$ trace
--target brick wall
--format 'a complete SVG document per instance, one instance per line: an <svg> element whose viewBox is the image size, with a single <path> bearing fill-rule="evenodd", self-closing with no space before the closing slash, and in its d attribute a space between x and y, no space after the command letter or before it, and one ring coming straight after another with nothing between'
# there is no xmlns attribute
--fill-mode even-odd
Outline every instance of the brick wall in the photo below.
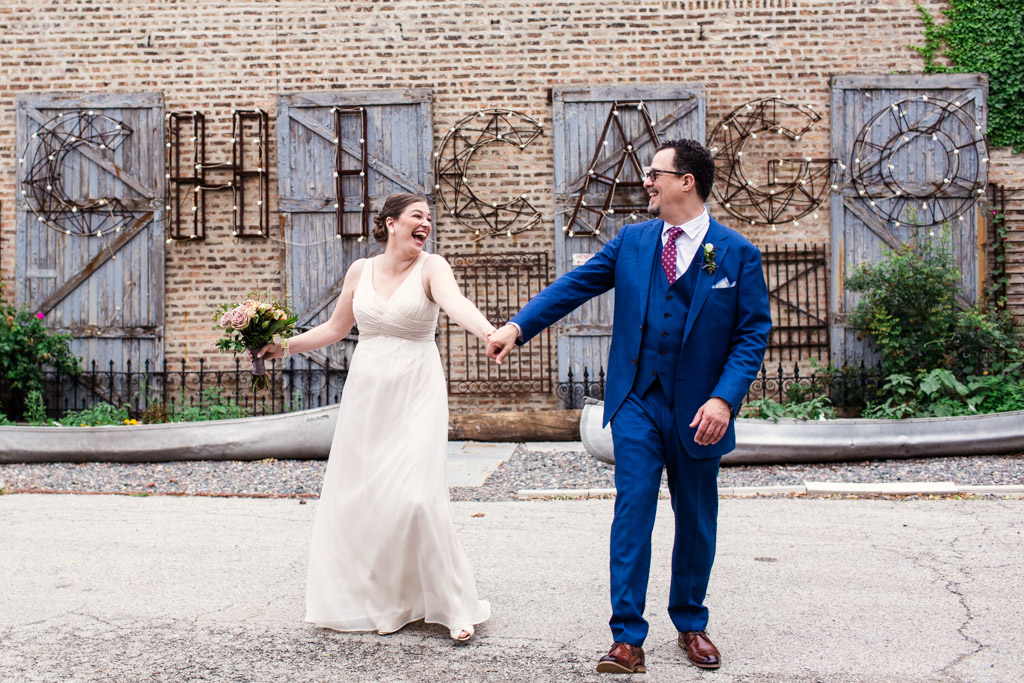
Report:
<svg viewBox="0 0 1024 683"><path fill-rule="evenodd" d="M231 108L261 107L271 113L271 240L240 241L231 237L228 197L213 194L208 205L208 236L204 242L168 245L166 264L166 356L172 361L210 352L212 307L257 287L283 297L282 266L285 246L276 208L276 136L273 121L276 93L353 88L433 87L435 144L458 119L481 108L508 107L540 121L546 134L512 159L490 154L474 188L485 196L506 197L509 183L526 194L549 217L553 209L550 87L673 82L703 84L707 94L709 132L720 118L745 101L775 94L809 106L826 115L814 133L801 142L808 156L828 157L830 78L833 74L919 72L923 63L907 45L923 43L921 21L913 4L904 0L581 0L545 2L496 0L456 3L447 1L295 0L205 3L169 0L156 4L120 0L72 1L5 0L0 10L0 271L5 280L5 295L12 296L15 212L15 98L23 92L164 92L168 111L199 109L207 115L208 159L227 160ZM439 215L436 226L442 254L510 249L552 251L553 243L550 217L537 230L514 239L494 238L473 244L458 223ZM755 243L828 242L827 202L817 219L799 225L747 230ZM1002 149L992 152L992 182L1024 188L1024 162ZM1024 275L1014 280L1012 301L1024 302ZM519 404L554 406L553 398L541 396ZM923 3L937 16L942 4L929 0Z"/></svg>

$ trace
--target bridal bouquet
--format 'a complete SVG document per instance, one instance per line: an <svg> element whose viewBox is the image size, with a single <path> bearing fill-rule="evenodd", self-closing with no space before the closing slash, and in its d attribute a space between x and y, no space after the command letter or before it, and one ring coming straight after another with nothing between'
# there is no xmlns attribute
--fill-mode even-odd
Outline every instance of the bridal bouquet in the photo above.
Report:
<svg viewBox="0 0 1024 683"><path fill-rule="evenodd" d="M267 389L269 385L263 358L255 358L256 352L268 343L279 343L295 334L294 326L297 319L284 305L259 301L250 294L250 298L237 305L225 304L217 308L218 327L224 331L224 337L215 341L215 346L222 351L230 351L237 353L248 351L253 355L253 370L252 389L257 390Z"/></svg>

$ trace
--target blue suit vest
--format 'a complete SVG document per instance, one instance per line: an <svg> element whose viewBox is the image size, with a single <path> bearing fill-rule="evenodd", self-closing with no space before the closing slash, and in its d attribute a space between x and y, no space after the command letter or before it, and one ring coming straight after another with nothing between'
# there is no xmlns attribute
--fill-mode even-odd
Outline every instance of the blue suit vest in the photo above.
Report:
<svg viewBox="0 0 1024 683"><path fill-rule="evenodd" d="M674 392L685 324L700 270L700 253L695 255L686 271L670 287L661 265L662 248L658 247L655 254L655 264L652 270L637 372L633 391L641 396L651 387L656 379L660 381L664 393L670 405L674 402Z"/></svg>

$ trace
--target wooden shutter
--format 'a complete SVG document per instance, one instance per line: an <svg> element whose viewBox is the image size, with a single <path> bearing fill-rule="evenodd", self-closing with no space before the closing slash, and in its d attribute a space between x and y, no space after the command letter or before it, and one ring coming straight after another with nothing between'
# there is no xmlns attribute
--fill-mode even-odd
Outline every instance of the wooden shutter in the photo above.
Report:
<svg viewBox="0 0 1024 683"><path fill-rule="evenodd" d="M73 334L72 350L87 363L94 361L103 369L112 361L119 372L129 360L137 370L148 360L153 368L163 361L164 307L164 103L162 94L156 93L71 95L22 95L17 102L18 197L15 248L15 301L45 314L48 327ZM21 194L40 141L32 136L62 118L88 115L92 112L123 124L130 132L115 149L69 142L59 178L70 201L84 204L103 198L117 199L120 207L131 213L121 230L97 236L69 235L41 223L38 217L46 215L31 194ZM100 224L102 214L89 214Z"/></svg>
<svg viewBox="0 0 1024 683"><path fill-rule="evenodd" d="M981 138L987 126L987 78L980 74L940 74L923 76L849 76L833 78L831 156L840 161L837 188L831 199L832 283L830 294L832 329L832 363L839 365L873 361L868 344L845 326L846 318L859 298L845 289L844 281L858 265L878 261L888 249L894 249L917 236L927 240L940 235L944 227L951 232L953 253L961 273L959 300L971 305L982 295L985 282L984 248L985 230L978 230L982 205L969 199L987 184L987 156L967 143L973 138ZM860 166L878 164L879 155L884 155L884 199L860 194L864 184L854 180ZM914 215L922 201L908 196L915 192L922 196L939 185L945 185L931 202L950 218L944 225L921 225L934 219L930 211L914 224ZM943 103L949 103L958 111L955 117L941 120ZM945 150L960 147L951 169ZM894 140L892 145L877 149L879 140ZM926 134L914 133L919 120ZM960 179L948 184L942 182L955 174ZM886 212L899 214L886 220Z"/></svg>
<svg viewBox="0 0 1024 683"><path fill-rule="evenodd" d="M598 171L605 172L616 169L625 152L633 150L643 166L648 166L658 146L650 138L638 106L641 101L660 140L687 138L703 142L705 137L705 101L702 87L673 84L626 87L553 88L554 165L556 196L555 227L556 274L560 275L569 271L589 255L597 252L624 224L647 221L645 194L638 187L620 194L611 204L615 212L604 216L598 236L569 235L564 231L577 206L579 195L598 149ZM612 292L590 301L562 320L557 329L559 381L566 382L570 366L577 377L588 367L593 378L600 367L606 367L613 319ZM621 168L621 180L626 182L643 180L629 162ZM607 125L614 107L618 125ZM626 205L642 206L643 210L627 210ZM624 101L637 104L615 107ZM587 194L597 189L591 186Z"/></svg>
<svg viewBox="0 0 1024 683"><path fill-rule="evenodd" d="M430 196L432 192L432 118L430 89L398 89L388 90L326 92L279 95L277 101L278 123L280 203L286 243L286 289L288 298L299 314L298 326L307 329L326 321L333 311L348 267L355 261L379 250L372 238L336 237L338 217L334 174L336 159L334 108L366 109L365 143L370 213L379 208L390 193L409 192ZM347 120L342 151L344 168L353 168L362 163L358 117ZM351 181L351 196L345 195L342 202L346 232L353 232L360 219L362 198L357 175ZM327 350L328 355L316 358L338 363L351 354L354 337ZM427 248L432 251L434 235Z"/></svg>

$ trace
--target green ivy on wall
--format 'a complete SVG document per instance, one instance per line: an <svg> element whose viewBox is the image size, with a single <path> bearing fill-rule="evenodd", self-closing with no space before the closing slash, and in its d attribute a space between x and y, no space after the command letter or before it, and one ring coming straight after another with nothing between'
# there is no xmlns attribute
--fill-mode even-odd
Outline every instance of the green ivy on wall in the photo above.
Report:
<svg viewBox="0 0 1024 683"><path fill-rule="evenodd" d="M950 0L948 9L942 10L949 22L938 25L927 9L918 4L925 27L925 46L910 46L923 56L925 63L924 73L964 72L988 74L989 80L989 142L994 146L1011 146L1014 152L1024 151L1024 3L1020 0ZM949 65L940 64L937 59L941 52L948 59Z"/></svg>

